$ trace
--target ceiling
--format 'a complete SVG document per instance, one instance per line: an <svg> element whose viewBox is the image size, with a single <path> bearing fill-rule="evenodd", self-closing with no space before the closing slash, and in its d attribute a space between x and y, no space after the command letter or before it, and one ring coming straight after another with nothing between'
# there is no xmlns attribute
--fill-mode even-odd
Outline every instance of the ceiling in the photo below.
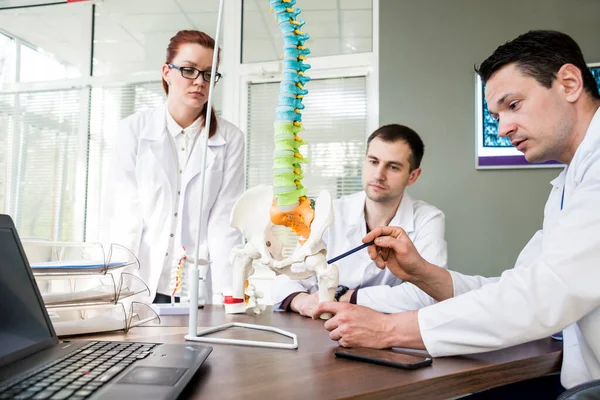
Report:
<svg viewBox="0 0 600 400"><path fill-rule="evenodd" d="M179 29L199 29L214 36L219 0L95 0L94 75L103 75L158 70L164 61L165 50L169 40ZM12 36L17 37L65 62L80 68L86 61L91 19L91 2L77 2L68 4L0 10L0 31ZM307 44L314 56L372 51L372 0L298 0L297 4L303 11L300 17L308 22L303 29L312 36ZM269 0L243 0L243 62L253 62L275 60L281 56L282 43L278 27L269 11Z"/></svg>
<svg viewBox="0 0 600 400"><path fill-rule="evenodd" d="M305 20L307 24L301 29L310 35L311 39L306 42L313 56L368 52L372 50L372 0L299 0L295 5L303 11L298 18ZM273 15L269 13L267 0L244 0L243 20L243 63L279 59L283 44L280 31Z"/></svg>

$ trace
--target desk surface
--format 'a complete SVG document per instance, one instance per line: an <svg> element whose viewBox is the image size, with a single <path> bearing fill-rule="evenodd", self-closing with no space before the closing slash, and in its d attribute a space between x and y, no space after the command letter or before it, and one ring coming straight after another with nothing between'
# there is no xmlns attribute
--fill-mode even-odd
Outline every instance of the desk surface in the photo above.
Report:
<svg viewBox="0 0 600 400"><path fill-rule="evenodd" d="M278 327L298 335L299 348L295 350L275 349L219 344L211 344L213 351L185 393L183 398L228 399L249 399L300 398L304 399L357 398L443 399L560 371L562 342L545 339L499 351L467 356L434 359L432 366L410 371L336 358L333 353L338 347L336 342L331 342L321 320L313 320L289 313L273 313L267 310L260 315L225 315L222 307L209 306L199 311L198 325L201 329L229 322L241 322ZM85 339L178 343L187 343L184 338L187 333L187 316L181 317L163 317L161 326L144 326L134 328L127 334L88 335ZM272 333L236 328L213 334L213 336L243 339L291 342L291 339Z"/></svg>

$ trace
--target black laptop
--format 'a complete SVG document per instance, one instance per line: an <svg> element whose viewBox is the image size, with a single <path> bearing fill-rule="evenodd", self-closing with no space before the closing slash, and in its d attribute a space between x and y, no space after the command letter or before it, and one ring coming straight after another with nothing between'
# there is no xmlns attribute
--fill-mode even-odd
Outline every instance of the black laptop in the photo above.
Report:
<svg viewBox="0 0 600 400"><path fill-rule="evenodd" d="M156 344L150 343L85 341L59 342L42 299L12 220L9 216L0 214L0 399L176 399L212 351L212 346L196 344Z"/></svg>

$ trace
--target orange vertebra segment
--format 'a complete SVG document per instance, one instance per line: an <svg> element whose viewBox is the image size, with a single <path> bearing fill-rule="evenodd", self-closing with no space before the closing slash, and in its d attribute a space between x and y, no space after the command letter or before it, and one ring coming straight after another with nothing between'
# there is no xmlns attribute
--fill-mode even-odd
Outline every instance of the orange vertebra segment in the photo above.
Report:
<svg viewBox="0 0 600 400"><path fill-rule="evenodd" d="M276 198L274 198L270 213L270 218L274 225L280 225L288 227L300 237L299 241L302 245L307 240L310 235L310 226L314 218L314 211L311 205L311 201L306 197L301 197L298 206L290 211L280 211L277 206Z"/></svg>

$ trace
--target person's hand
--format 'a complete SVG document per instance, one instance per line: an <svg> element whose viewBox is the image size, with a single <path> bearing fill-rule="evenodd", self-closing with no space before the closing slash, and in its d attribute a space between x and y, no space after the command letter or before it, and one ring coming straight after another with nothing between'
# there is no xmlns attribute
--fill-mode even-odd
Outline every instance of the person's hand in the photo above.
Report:
<svg viewBox="0 0 600 400"><path fill-rule="evenodd" d="M368 247L368 252L370 257L380 269L387 268L397 277L405 281L411 282L425 266L426 262L418 252L404 230L399 227L385 226L374 229L363 238L363 243L367 243L374 240L375 244Z"/></svg>
<svg viewBox="0 0 600 400"><path fill-rule="evenodd" d="M418 322L418 311L403 312L394 314L383 314L366 307L346 303L332 302L318 303L313 315L313 319L317 319L323 313L330 313L335 315L325 322L324 326L330 333L330 338L338 342L341 347L366 347L380 349L395 347L402 347L418 349L425 349Z"/></svg>
<svg viewBox="0 0 600 400"><path fill-rule="evenodd" d="M315 310L319 301L318 292L311 294L305 293L301 293L294 297L290 305L291 309L296 312L303 316L307 317L312 318Z"/></svg>
<svg viewBox="0 0 600 400"><path fill-rule="evenodd" d="M332 302L324 302L318 304L313 314L313 319L317 319L323 313L329 312L335 315L330 319L325 322L324 326L330 333L330 338L338 342L340 346L347 347L367 347L380 349L391 347L388 343L392 338L390 334L393 328L389 323L391 322L389 316L375 311L366 307L346 303Z"/></svg>

